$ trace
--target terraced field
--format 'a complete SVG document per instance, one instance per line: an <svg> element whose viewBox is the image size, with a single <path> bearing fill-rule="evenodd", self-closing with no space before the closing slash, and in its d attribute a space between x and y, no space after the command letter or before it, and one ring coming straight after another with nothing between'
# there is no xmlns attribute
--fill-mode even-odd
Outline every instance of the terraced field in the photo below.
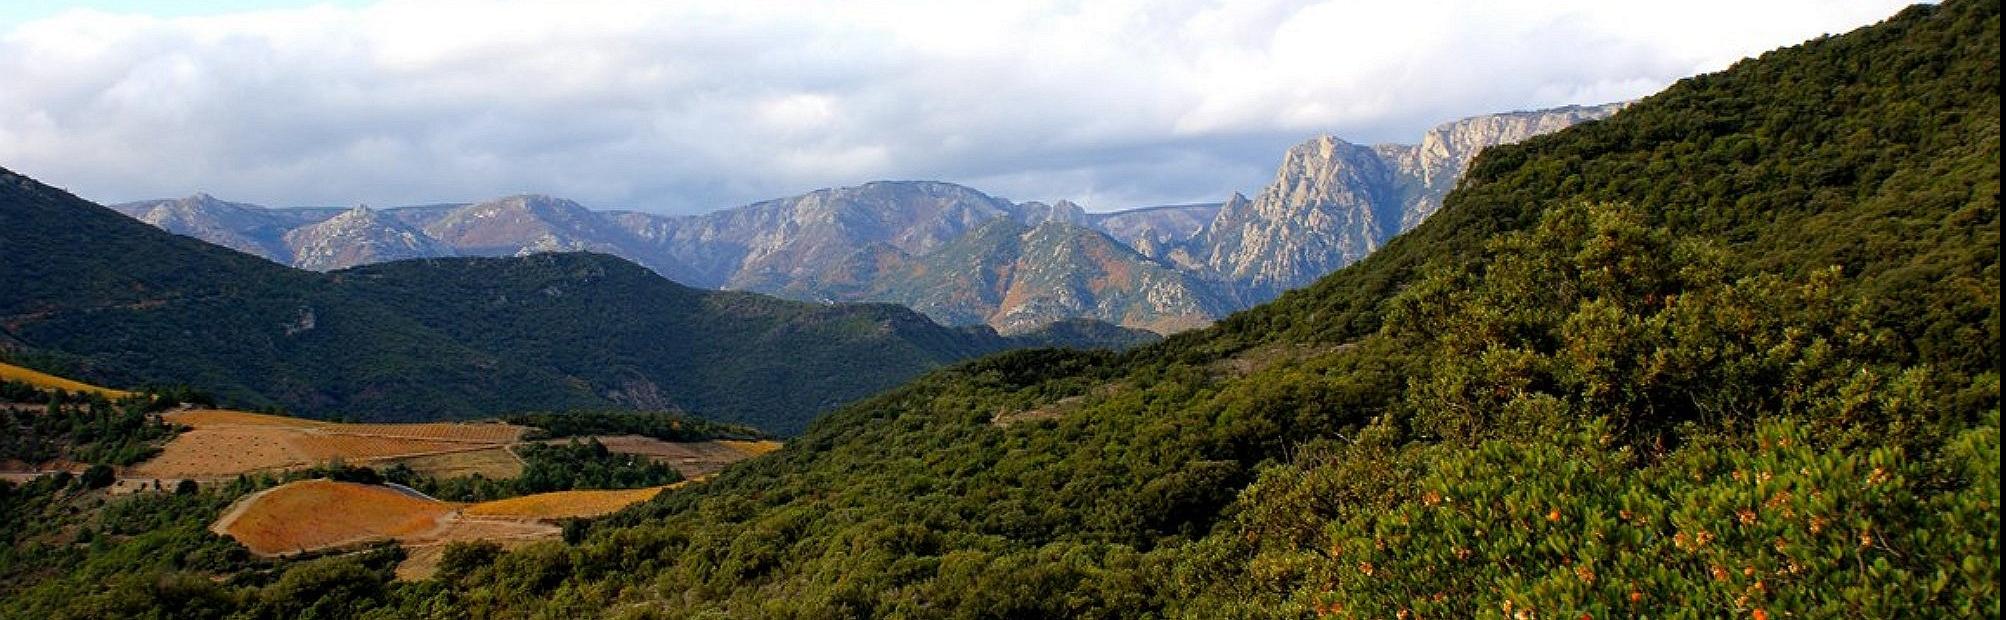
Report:
<svg viewBox="0 0 2006 620"><path fill-rule="evenodd" d="M192 410L164 414L166 421L192 428L169 442L158 456L131 469L132 475L166 478L217 478L252 472L307 467L338 460L353 464L413 459L417 457L500 450L519 441L526 427L493 423L347 424L227 410ZM429 475L454 475L449 471L428 471L420 467L430 461L414 461L413 468ZM440 462L444 470L454 469L448 463Z"/></svg>

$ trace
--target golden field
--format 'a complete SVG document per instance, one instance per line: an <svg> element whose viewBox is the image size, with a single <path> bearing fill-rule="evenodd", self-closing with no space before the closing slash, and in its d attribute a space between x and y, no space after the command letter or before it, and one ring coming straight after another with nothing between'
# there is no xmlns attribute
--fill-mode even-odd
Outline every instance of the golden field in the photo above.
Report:
<svg viewBox="0 0 2006 620"><path fill-rule="evenodd" d="M134 392L101 387L9 364L0 363L0 380L20 381L43 388L77 392L96 393L112 399L118 399L134 396Z"/></svg>
<svg viewBox="0 0 2006 620"><path fill-rule="evenodd" d="M544 520L594 517L615 512L630 505L650 500L664 490L688 484L680 482L672 485L624 490L575 490L536 494L475 504L465 507L462 512L467 516L475 517Z"/></svg>

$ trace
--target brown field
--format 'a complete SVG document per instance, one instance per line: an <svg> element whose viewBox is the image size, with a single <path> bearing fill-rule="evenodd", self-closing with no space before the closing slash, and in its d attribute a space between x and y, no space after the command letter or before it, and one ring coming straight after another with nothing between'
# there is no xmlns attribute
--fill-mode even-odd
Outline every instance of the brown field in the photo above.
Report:
<svg viewBox="0 0 2006 620"><path fill-rule="evenodd" d="M284 434L246 429L224 429L199 428L176 435L154 458L128 469L128 475L170 478L216 478L257 471L311 465L287 442Z"/></svg>
<svg viewBox="0 0 2006 620"><path fill-rule="evenodd" d="M464 477L478 474L489 479L503 479L512 478L521 474L523 467L523 462L505 447L497 447L432 455L398 458L382 461L382 465L404 464L422 475L440 478Z"/></svg>
<svg viewBox="0 0 2006 620"><path fill-rule="evenodd" d="M321 462L339 459L355 462L490 448L498 444L473 444L457 442L315 432L308 432L291 439L291 443L311 462Z"/></svg>
<svg viewBox="0 0 2006 620"><path fill-rule="evenodd" d="M80 382L17 366L0 363L0 380L20 381L47 389L56 389L73 392L91 392L100 394L112 399L118 399L135 395L131 392L101 387Z"/></svg>
<svg viewBox="0 0 2006 620"><path fill-rule="evenodd" d="M495 450L518 441L525 428L497 423L346 424L228 410L190 410L164 414L165 421L193 428L170 441L158 456L131 469L132 475L172 478L214 478L258 471L308 467L339 459L353 464L454 453Z"/></svg>
<svg viewBox="0 0 2006 620"><path fill-rule="evenodd" d="M421 423L399 424L343 424L337 425L340 432L361 435L408 438L447 442L493 444L506 444L518 442L526 428L507 424L491 422L472 423Z"/></svg>
<svg viewBox="0 0 2006 620"><path fill-rule="evenodd" d="M323 549L373 540L415 538L444 529L454 505L413 496L388 487L320 480L306 480L282 485L243 499L212 526L212 531L232 537L258 555L271 556Z"/></svg>
<svg viewBox="0 0 2006 620"><path fill-rule="evenodd" d="M463 508L462 514L469 517L550 520L599 516L617 511L630 505L651 499L664 490L688 484L683 482L665 486L625 490L579 490L544 493L475 504Z"/></svg>
<svg viewBox="0 0 2006 620"><path fill-rule="evenodd" d="M687 478L694 478L715 473L733 463L776 450L783 444L775 441L747 441L725 440L694 442L670 442L638 435L594 436L612 452L646 456L670 466ZM546 443L566 443L572 438L546 440Z"/></svg>

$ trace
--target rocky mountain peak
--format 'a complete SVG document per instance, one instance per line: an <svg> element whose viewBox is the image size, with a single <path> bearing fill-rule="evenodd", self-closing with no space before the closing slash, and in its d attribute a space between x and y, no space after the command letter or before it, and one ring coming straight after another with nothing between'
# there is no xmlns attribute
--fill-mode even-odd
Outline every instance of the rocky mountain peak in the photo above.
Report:
<svg viewBox="0 0 2006 620"><path fill-rule="evenodd" d="M1084 208L1068 200L1063 199L1054 203L1028 202L1016 205L1017 217L1024 224L1034 226L1047 222L1060 222L1077 225L1085 225L1089 219Z"/></svg>
<svg viewBox="0 0 2006 620"><path fill-rule="evenodd" d="M1239 292L1241 304L1257 304L1360 259L1397 234L1415 226L1434 212L1473 159L1487 147L1519 141L1613 114L1625 103L1478 116L1440 125L1423 134L1418 144L1360 146L1333 136L1321 136L1288 149L1272 183L1250 201L1238 195L1224 203L1217 218L1185 249L1191 257Z"/></svg>
<svg viewBox="0 0 2006 620"><path fill-rule="evenodd" d="M402 259L450 256L456 254L451 248L396 218L387 216L364 205L359 205L328 219L287 231L282 238L291 256L290 263L297 267L324 271Z"/></svg>

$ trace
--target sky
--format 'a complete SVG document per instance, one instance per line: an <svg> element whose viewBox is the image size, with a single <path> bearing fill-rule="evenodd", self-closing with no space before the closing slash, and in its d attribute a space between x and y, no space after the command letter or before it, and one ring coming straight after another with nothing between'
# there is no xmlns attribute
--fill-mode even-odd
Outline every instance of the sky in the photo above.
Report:
<svg viewBox="0 0 2006 620"><path fill-rule="evenodd" d="M1904 4L1880 0L1700 0L1673 3L1596 0L1198 1L817 2L600 0L168 1L0 1L0 165L105 204L205 192L230 200L278 206L397 205L475 200L518 193L561 195L595 208L690 214L871 180L944 180L1019 201L1072 199L1093 211L1216 200L1262 188L1289 146L1326 133L1359 143L1413 142L1432 125L1482 113L1628 100L1764 51L1880 21Z"/></svg>

